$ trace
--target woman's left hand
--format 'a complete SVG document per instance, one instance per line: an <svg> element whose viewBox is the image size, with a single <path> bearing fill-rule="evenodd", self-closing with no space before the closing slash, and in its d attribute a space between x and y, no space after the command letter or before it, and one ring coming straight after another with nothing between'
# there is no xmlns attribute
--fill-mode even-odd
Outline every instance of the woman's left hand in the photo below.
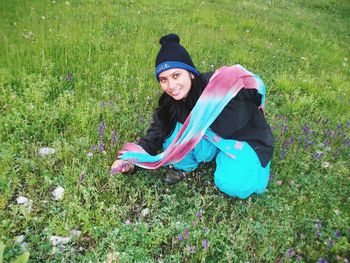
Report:
<svg viewBox="0 0 350 263"><path fill-rule="evenodd" d="M112 175L116 173L131 173L133 172L135 167L134 166L130 161L118 159L116 160L115 160L111 167L111 173Z"/></svg>

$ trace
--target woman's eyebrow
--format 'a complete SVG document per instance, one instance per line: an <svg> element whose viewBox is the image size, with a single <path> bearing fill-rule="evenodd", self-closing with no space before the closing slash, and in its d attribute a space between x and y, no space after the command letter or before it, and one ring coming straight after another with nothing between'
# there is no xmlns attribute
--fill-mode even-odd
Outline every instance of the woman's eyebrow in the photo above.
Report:
<svg viewBox="0 0 350 263"><path fill-rule="evenodd" d="M176 71L172 73L171 76L172 76L176 74L180 74L180 72L178 71Z"/></svg>

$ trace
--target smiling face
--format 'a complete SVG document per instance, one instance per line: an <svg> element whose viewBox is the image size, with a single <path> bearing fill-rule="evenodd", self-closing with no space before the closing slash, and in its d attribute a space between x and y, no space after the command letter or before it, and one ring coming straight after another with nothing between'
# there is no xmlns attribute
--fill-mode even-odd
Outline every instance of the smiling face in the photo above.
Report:
<svg viewBox="0 0 350 263"><path fill-rule="evenodd" d="M179 68L173 68L175 69L171 69L161 72L159 75L159 81L161 89L165 92L170 96L176 100L180 100L186 98L191 88L193 76L193 74L186 70Z"/></svg>

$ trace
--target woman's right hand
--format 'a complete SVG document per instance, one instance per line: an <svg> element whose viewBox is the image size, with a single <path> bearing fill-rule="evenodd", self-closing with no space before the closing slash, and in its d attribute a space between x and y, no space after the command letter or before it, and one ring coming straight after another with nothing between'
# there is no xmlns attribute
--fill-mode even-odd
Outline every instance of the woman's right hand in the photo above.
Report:
<svg viewBox="0 0 350 263"><path fill-rule="evenodd" d="M116 160L115 160L111 167L111 173L112 175L116 173L132 173L134 170L134 166L130 161L118 159Z"/></svg>

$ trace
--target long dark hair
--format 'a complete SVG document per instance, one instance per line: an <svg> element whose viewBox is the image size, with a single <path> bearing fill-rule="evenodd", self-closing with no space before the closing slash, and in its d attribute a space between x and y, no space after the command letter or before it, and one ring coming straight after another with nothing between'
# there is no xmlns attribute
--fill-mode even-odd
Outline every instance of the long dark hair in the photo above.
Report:
<svg viewBox="0 0 350 263"><path fill-rule="evenodd" d="M180 109L181 103L185 103L182 101L178 101L174 99L170 96L164 92L159 99L159 105L157 110L157 114L159 119L163 124L163 128L162 135L165 137L169 136L173 131L178 118ZM195 75L191 82L191 88L185 100L186 105L187 105L191 111L207 84L207 81L201 73L199 76Z"/></svg>

